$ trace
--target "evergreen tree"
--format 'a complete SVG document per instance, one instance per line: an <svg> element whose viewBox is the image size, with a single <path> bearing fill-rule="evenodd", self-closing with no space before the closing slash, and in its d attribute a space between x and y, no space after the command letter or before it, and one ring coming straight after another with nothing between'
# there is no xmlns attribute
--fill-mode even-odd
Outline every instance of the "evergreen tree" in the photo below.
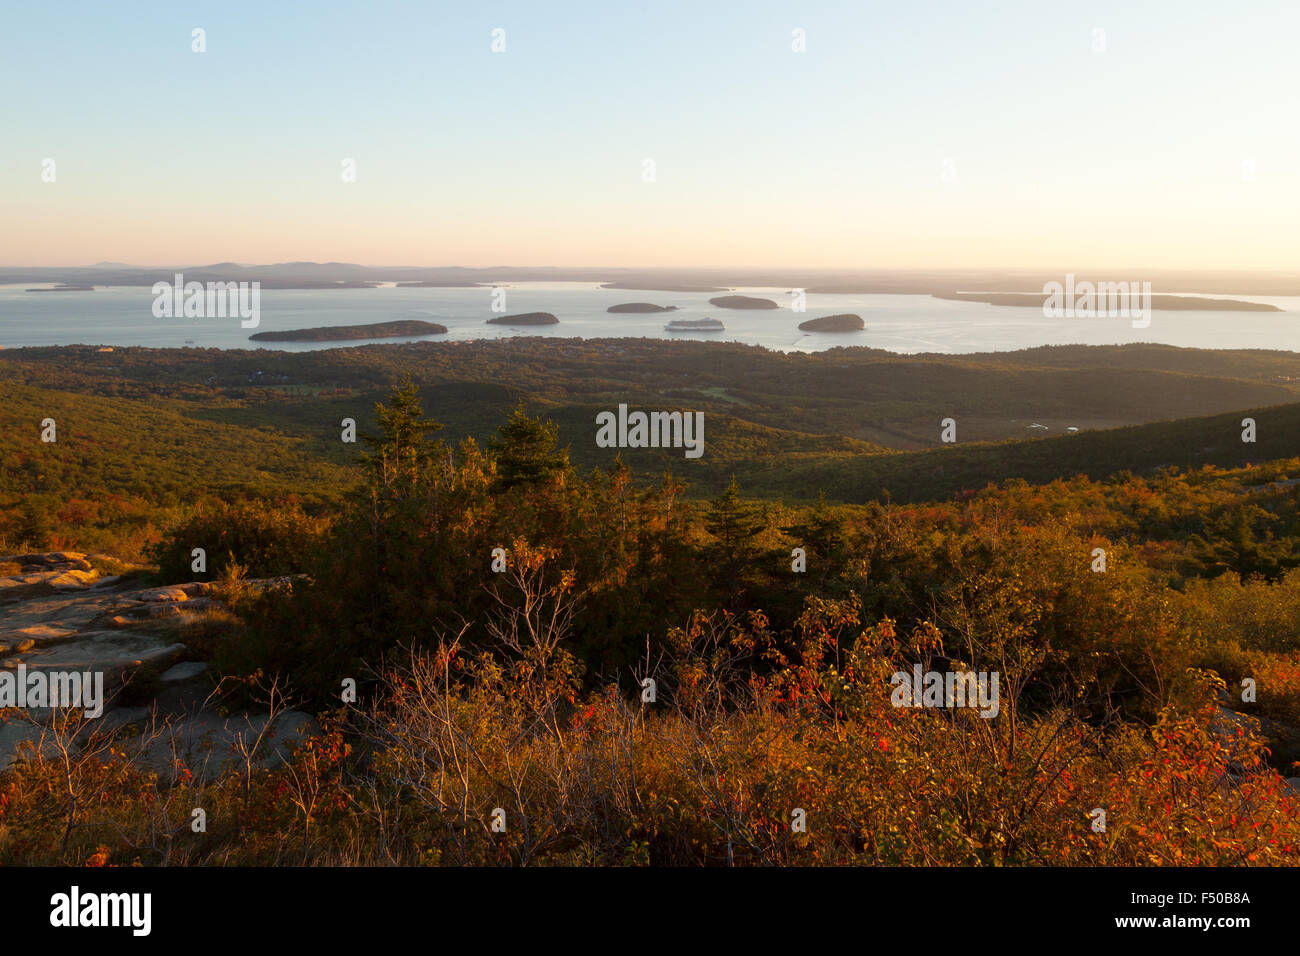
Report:
<svg viewBox="0 0 1300 956"><path fill-rule="evenodd" d="M20 519L18 529L19 538L26 543L27 547L34 550L41 550L47 546L50 533L48 504L45 500L36 496L28 496L23 500L20 510Z"/></svg>
<svg viewBox="0 0 1300 956"><path fill-rule="evenodd" d="M391 391L388 404L376 403L375 412L380 435L361 434L362 441L372 450L360 454L360 461L366 468L372 489L396 485L411 486L418 484L435 464L443 443L428 436L442 429L442 425L425 417L418 395L418 388L407 374Z"/></svg>
<svg viewBox="0 0 1300 956"><path fill-rule="evenodd" d="M495 455L497 464L496 490L504 490L523 485L544 483L564 476L571 470L567 451L558 449L558 426L551 422L528 416L521 402L512 414L509 420L498 429L498 436L489 440L488 448Z"/></svg>
<svg viewBox="0 0 1300 956"><path fill-rule="evenodd" d="M756 507L748 504L740 498L737 482L734 475L727 489L718 497L711 501L705 516L705 528L717 540L709 550L716 581L734 599L739 593L755 562L757 551L756 538L766 525L766 520Z"/></svg>
<svg viewBox="0 0 1300 956"><path fill-rule="evenodd" d="M804 519L781 529L795 545L804 548L808 556L812 571L819 585L824 587L833 569L842 568L845 558L844 550L847 538L847 521L842 513L830 507L823 492L816 506Z"/></svg>

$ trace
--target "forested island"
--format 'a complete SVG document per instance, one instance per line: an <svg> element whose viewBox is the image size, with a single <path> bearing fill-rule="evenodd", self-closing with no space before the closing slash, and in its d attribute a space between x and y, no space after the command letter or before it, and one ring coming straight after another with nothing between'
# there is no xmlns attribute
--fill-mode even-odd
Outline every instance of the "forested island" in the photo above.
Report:
<svg viewBox="0 0 1300 956"><path fill-rule="evenodd" d="M769 310L778 309L779 305L770 299L740 295L730 295L711 298L708 303L721 308L744 310Z"/></svg>
<svg viewBox="0 0 1300 956"><path fill-rule="evenodd" d="M492 318L487 320L487 324L493 324L513 326L538 326L559 324L559 319L553 314L546 312L531 312L527 313Z"/></svg>
<svg viewBox="0 0 1300 956"><path fill-rule="evenodd" d="M866 326L860 315L845 313L816 318L800 323L799 329L806 331L829 332L847 332L863 330Z"/></svg>
<svg viewBox="0 0 1300 956"><path fill-rule="evenodd" d="M610 313L657 313L677 310L677 306L661 306L651 303L636 302L619 304L609 307L606 311Z"/></svg>
<svg viewBox="0 0 1300 956"><path fill-rule="evenodd" d="M320 327L292 330L259 332L248 336L252 341L286 342L358 340L377 338L412 337L447 333L447 327L440 324L419 320L401 320L362 325Z"/></svg>

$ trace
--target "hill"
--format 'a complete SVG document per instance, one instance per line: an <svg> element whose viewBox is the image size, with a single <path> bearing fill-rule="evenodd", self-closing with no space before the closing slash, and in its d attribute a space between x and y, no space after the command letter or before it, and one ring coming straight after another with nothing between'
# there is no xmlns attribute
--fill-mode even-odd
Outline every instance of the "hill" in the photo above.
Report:
<svg viewBox="0 0 1300 956"><path fill-rule="evenodd" d="M1242 410L1226 414L1038 439L992 443L955 444L936 449L793 466L781 476L780 487L800 486L822 490L830 499L851 502L889 499L911 502L942 499L1009 480L1022 480L1037 485L1081 475L1095 480L1122 473L1151 475L1168 468L1188 470L1209 465L1226 468L1300 456L1300 404ZM1256 421L1256 442L1242 442L1242 419L1249 417ZM765 493L773 492L770 481Z"/></svg>
<svg viewBox="0 0 1300 956"><path fill-rule="evenodd" d="M532 412L555 422L575 464L584 470L628 463L638 482L651 482L668 470L686 481L685 494L696 498L718 494L734 474L749 496L802 501L824 494L842 502L940 499L1009 478L1040 482L1081 474L1100 477L1122 470L1145 473L1167 466L1230 465L1298 454L1300 358L1291 353L1247 351L1208 352L1152 346L1050 348L982 356L900 356L869 349L835 349L813 355L776 353L729 343L516 339L467 343L411 343L304 352L121 349L105 354L86 347L22 349L0 353L0 401L14 426L0 433L0 507L14 523L23 500L36 495L56 525L75 523L78 509L93 517L80 534L146 536L168 508L208 496L270 495L332 501L349 485L355 447L341 441L343 419L354 419L361 433L374 428L373 406L402 374L411 374L448 441L486 440L521 399ZM706 422L706 452L696 461L668 449L600 449L594 444L595 416L622 403L646 410L702 411ZM1250 413L1260 430L1256 445L1241 445L1239 422ZM56 445L39 442L40 422L50 416L59 423ZM940 421L956 419L958 445L942 445Z"/></svg>

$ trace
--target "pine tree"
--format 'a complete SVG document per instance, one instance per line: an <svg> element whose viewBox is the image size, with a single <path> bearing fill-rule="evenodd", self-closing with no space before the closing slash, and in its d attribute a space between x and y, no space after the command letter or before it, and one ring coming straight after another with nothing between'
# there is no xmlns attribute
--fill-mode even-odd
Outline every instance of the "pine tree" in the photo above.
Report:
<svg viewBox="0 0 1300 956"><path fill-rule="evenodd" d="M20 518L18 530L19 539L25 542L27 547L34 550L41 550L47 546L50 533L48 505L45 501L34 496L26 496L20 508Z"/></svg>
<svg viewBox="0 0 1300 956"><path fill-rule="evenodd" d="M408 375L390 391L389 404L376 403L375 412L380 435L362 434L361 439L372 451L360 453L360 461L367 468L373 488L416 485L433 466L442 448L442 443L428 436L442 429L442 425L425 417L418 395L418 388Z"/></svg>
<svg viewBox="0 0 1300 956"><path fill-rule="evenodd" d="M766 525L766 520L756 507L748 504L740 498L737 482L734 475L727 489L718 497L711 501L705 516L705 528L717 540L711 549L711 557L718 583L733 597L738 594L755 561L757 550L756 538Z"/></svg>
<svg viewBox="0 0 1300 956"><path fill-rule="evenodd" d="M509 420L498 429L498 436L489 440L488 448L495 455L497 464L496 489L503 490L522 485L543 483L566 475L571 468L567 451L558 449L558 426L551 422L528 416L521 402L512 414Z"/></svg>
<svg viewBox="0 0 1300 956"><path fill-rule="evenodd" d="M832 569L843 566L845 557L844 553L847 537L847 523L843 514L832 509L822 492L815 508L800 521L781 529L795 545L804 548L816 566L816 577L820 586L824 586Z"/></svg>

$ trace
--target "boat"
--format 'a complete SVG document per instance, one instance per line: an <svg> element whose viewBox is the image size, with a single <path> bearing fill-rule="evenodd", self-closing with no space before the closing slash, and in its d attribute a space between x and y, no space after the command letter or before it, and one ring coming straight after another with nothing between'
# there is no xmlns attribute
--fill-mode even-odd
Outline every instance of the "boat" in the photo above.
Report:
<svg viewBox="0 0 1300 956"><path fill-rule="evenodd" d="M671 320L665 327L665 331L672 332L699 331L720 331L725 330L725 325L721 320L710 318L702 319L681 319Z"/></svg>

